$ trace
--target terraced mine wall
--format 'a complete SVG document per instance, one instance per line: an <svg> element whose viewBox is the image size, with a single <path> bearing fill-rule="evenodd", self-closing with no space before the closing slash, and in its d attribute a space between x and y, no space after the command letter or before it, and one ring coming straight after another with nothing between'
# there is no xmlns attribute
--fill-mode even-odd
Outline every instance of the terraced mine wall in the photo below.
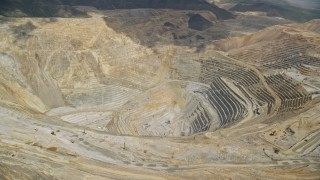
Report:
<svg viewBox="0 0 320 180"><path fill-rule="evenodd" d="M307 92L298 82L295 82L284 75L278 74L276 75L270 76L266 78L267 83L271 86L271 88L275 90L276 94L280 97L281 101L281 106L280 106L278 111L281 112L285 112L297 110L302 108L308 103L312 100L312 95Z"/></svg>
<svg viewBox="0 0 320 180"><path fill-rule="evenodd" d="M215 78L217 79L213 79L210 85L210 89L208 90L206 94L212 107L213 107L217 110L219 117L221 125L225 125L234 121L241 120L239 119L243 118L247 111L245 106L241 103L245 103L245 101L244 100L240 101L242 98L237 95L233 92L231 88L228 87L226 83L223 82L221 78Z"/></svg>
<svg viewBox="0 0 320 180"><path fill-rule="evenodd" d="M269 87L273 90L280 99L281 103L277 110L278 113L287 112L292 112L306 107L313 100L313 94L318 93L319 86L317 85L311 87L308 85L317 82L319 77L320 57L316 55L319 54L319 40L311 38L311 35L304 35L297 33L292 28L287 28L279 34L279 40L268 41L259 43L260 42L253 42L254 46L250 45L242 47L241 51L231 50L229 55L233 58L241 60L243 62L254 65L256 67L264 74L264 78ZM272 33L276 33L271 30L265 30L265 32Z"/></svg>
<svg viewBox="0 0 320 180"><path fill-rule="evenodd" d="M299 35L290 35L292 36L281 38L283 39L270 42L262 43L261 46L245 48L240 52L230 54L231 57L236 58L240 60L248 63L253 64L263 71L283 70L287 70L291 68L294 68L298 70L303 74L308 74L313 73L317 74L314 69L309 67L320 67L320 63L319 48L318 43L303 36Z"/></svg>
<svg viewBox="0 0 320 180"><path fill-rule="evenodd" d="M204 132L209 130L214 120L212 116L211 117L208 111L203 104L199 102L191 113L190 116L184 118L189 119L191 119L192 122L190 127L189 128L189 134L185 134L183 135L187 135L195 133Z"/></svg>
<svg viewBox="0 0 320 180"><path fill-rule="evenodd" d="M267 105L267 114L271 113L272 107L274 103L275 99L267 90L263 85L260 80L258 76L250 69L233 64L222 59L213 59L209 60L202 61L202 66L201 70L200 81L209 85L214 77L225 77L230 79L234 81L236 86L240 89L243 93L248 95L247 98L256 100L258 105L261 106Z"/></svg>

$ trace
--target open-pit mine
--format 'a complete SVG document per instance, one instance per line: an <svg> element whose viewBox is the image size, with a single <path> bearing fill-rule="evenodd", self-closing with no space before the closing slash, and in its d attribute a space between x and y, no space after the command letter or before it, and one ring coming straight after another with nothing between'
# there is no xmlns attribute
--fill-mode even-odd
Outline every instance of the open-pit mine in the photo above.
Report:
<svg viewBox="0 0 320 180"><path fill-rule="evenodd" d="M5 0L0 3L0 179L8 180L15 179L65 179L69 180L88 179L281 179L320 179L320 2L313 0L300 1L290 0L277 1L269 0L107 0L86 1L82 0Z"/></svg>

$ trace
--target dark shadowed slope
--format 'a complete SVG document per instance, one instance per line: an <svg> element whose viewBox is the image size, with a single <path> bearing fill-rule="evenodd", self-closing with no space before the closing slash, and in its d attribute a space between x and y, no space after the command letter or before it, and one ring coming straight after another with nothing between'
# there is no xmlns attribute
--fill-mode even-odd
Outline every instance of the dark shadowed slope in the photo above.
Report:
<svg viewBox="0 0 320 180"><path fill-rule="evenodd" d="M85 13L80 11L73 7L67 5L63 5L59 0L27 0L29 1L21 0L1 0L0 3L0 15L8 17L87 17L89 16Z"/></svg>
<svg viewBox="0 0 320 180"><path fill-rule="evenodd" d="M190 10L208 10L214 13L220 20L233 18L234 16L229 12L207 2L202 0L95 0L91 1L85 0L39 0L21 1L5 0L0 2L0 14L7 16L29 16L46 17L51 16L66 17L83 15L75 9L74 10L73 6L90 6L95 7L101 10L124 9L142 9L146 8L157 9L167 9ZM66 12L61 15L61 11Z"/></svg>

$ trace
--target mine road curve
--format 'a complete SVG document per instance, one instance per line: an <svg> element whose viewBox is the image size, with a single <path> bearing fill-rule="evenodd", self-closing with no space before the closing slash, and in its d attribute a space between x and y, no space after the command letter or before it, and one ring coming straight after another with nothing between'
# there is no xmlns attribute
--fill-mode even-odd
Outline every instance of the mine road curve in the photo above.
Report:
<svg viewBox="0 0 320 180"><path fill-rule="evenodd" d="M210 163L194 165L185 165L173 168L175 169L173 170L180 171L189 170L193 169L192 170L198 169L197 170L203 169L207 169L211 167L282 167L280 166L286 167L292 165L296 166L297 165L308 165L313 164L320 165L320 159L318 160L312 159L294 159L290 160L273 161L265 162L256 162L244 163L238 162L218 163Z"/></svg>
<svg viewBox="0 0 320 180"><path fill-rule="evenodd" d="M292 147L289 149L296 153L301 153L305 154L310 152L315 149L320 145L320 130L317 131L309 135L301 141L297 143Z"/></svg>

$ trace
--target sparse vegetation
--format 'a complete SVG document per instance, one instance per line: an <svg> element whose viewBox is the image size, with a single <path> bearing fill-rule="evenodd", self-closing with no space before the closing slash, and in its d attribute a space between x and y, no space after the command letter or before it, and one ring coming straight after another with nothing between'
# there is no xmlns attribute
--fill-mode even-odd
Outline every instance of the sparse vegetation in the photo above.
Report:
<svg viewBox="0 0 320 180"><path fill-rule="evenodd" d="M27 38L31 36L30 34L33 30L37 28L37 27L33 25L33 23L29 21L25 24L17 26L12 27L13 31L12 29L14 35L19 39L22 38Z"/></svg>

